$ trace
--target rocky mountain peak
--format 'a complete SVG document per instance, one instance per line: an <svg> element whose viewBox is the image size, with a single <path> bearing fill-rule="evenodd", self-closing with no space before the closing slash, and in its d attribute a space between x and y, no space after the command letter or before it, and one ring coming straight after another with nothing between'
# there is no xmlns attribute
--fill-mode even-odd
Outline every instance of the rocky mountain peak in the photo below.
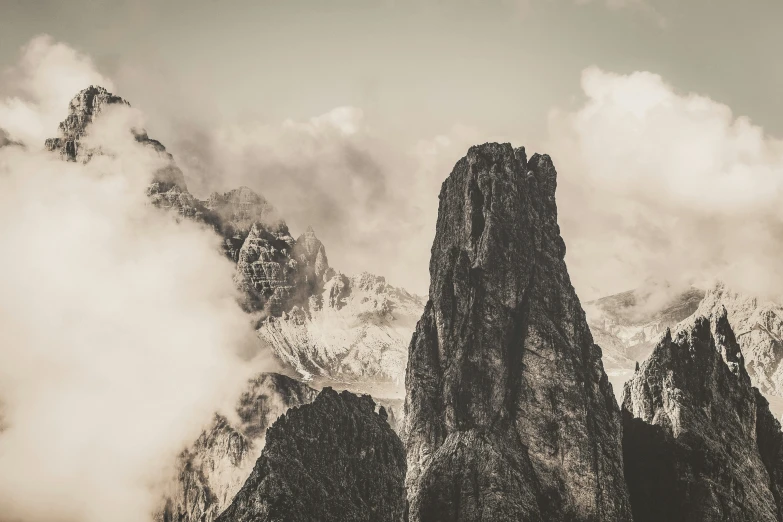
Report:
<svg viewBox="0 0 783 522"><path fill-rule="evenodd" d="M470 148L443 184L430 266L431 281L428 302L411 341L406 378L405 437L408 449L408 491L411 521L492 520L629 521L630 509L623 473L619 411L601 362L601 350L595 346L564 262L565 246L557 226L555 196L557 174L549 156L535 154L527 161L524 149L505 144L490 143Z"/></svg>
<svg viewBox="0 0 783 522"><path fill-rule="evenodd" d="M697 315L682 324L673 332L667 330L650 355L625 386L623 406L625 472L636 522L735 520L739 521L783 521L781 506L781 442L783 434L769 411L767 401L752 387L743 363L741 352L724 308L709 316Z"/></svg>
<svg viewBox="0 0 783 522"><path fill-rule="evenodd" d="M46 149L50 151L58 151L64 159L75 162L80 155L79 140L85 134L88 127L105 106L115 104L130 105L126 100L109 92L102 86L91 86L81 91L73 98L69 104L67 117L59 125L59 137L47 139L45 143Z"/></svg>
<svg viewBox="0 0 783 522"><path fill-rule="evenodd" d="M67 136L75 139L82 135L87 127L105 106L113 104L122 104L130 106L130 103L122 98L111 93L101 86L91 86L82 90L73 98L69 104L69 116L59 125L60 131Z"/></svg>
<svg viewBox="0 0 783 522"><path fill-rule="evenodd" d="M725 312L727 319L736 335L744 365L753 383L766 395L778 415L783 411L783 344L783 308L780 304L736 291L721 283L717 283L712 288L708 289L696 312L699 315L717 315Z"/></svg>
<svg viewBox="0 0 783 522"><path fill-rule="evenodd" d="M323 282L324 275L330 270L325 248L322 242L317 238L312 226L308 226L307 230L297 239L296 244L297 246L295 254L298 260L308 267L312 272L311 276L319 284Z"/></svg>
<svg viewBox="0 0 783 522"><path fill-rule="evenodd" d="M266 445L249 478L229 506L217 520L221 522L280 521L358 522L363 521L400 522L405 516L405 460L404 447L387 422L386 416L375 412L375 402L368 396L357 396L345 391L340 394L328 387L323 389L313 403L292 409L278 419L267 432Z"/></svg>
<svg viewBox="0 0 783 522"><path fill-rule="evenodd" d="M129 102L99 86L90 86L77 94L69 104L69 115L59 124L59 137L46 139L45 148L51 152L58 152L64 160L88 162L94 153L99 155L100 151L83 148L80 140L88 131L90 124L110 105L123 105L130 106ZM166 160L167 164L155 172L153 182L148 191L151 195L165 193L175 186L181 191L187 191L183 173L177 166L173 158L159 141L149 138L145 130L132 128L127 131L133 134L137 142L149 147ZM188 201L186 213L194 214L201 213L193 201ZM170 197L165 199L171 202L174 198Z"/></svg>
<svg viewBox="0 0 783 522"><path fill-rule="evenodd" d="M300 382L289 377L273 373L262 373L251 379L237 402L235 412L239 422L233 422L221 415L216 414L214 420L202 433L196 441L178 457L178 480L154 519L158 522L212 522L230 503L249 475L263 448L267 429L281 415L291 408L312 402L318 394L315 390Z"/></svg>
<svg viewBox="0 0 783 522"><path fill-rule="evenodd" d="M264 224L268 225L285 224L280 220L274 217L274 209L267 199L248 187L244 186L221 194L214 191L205 202L206 208L218 215L221 223L223 235L229 237L236 237L244 239L253 224Z"/></svg>

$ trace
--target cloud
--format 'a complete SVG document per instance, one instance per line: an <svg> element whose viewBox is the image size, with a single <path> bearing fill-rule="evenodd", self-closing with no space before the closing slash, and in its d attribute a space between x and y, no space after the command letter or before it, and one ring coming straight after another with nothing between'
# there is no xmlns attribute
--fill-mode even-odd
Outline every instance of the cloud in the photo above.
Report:
<svg viewBox="0 0 783 522"><path fill-rule="evenodd" d="M59 123L67 114L68 104L75 94L89 85L101 85L112 91L113 86L112 82L97 72L90 58L80 53L63 43L55 42L49 35L42 35L33 39L24 47L18 64L5 72L2 92L12 92L16 95L6 97L0 104L0 127L4 128L12 140L39 147L43 147L43 141L55 132Z"/></svg>
<svg viewBox="0 0 783 522"><path fill-rule="evenodd" d="M272 202L297 236L310 224L326 246L330 264L350 274L365 270L387 276L392 283L423 293L427 291L429 250L433 241L440 185L469 144L467 128L459 127L433 140L418 141L409 149L395 148L373 129L360 109L352 107L338 107L324 114L302 121L287 120L277 124L226 125L215 129L181 133L185 140L170 147L185 171L191 190L203 197L212 191L224 191L244 185L262 194Z"/></svg>
<svg viewBox="0 0 783 522"><path fill-rule="evenodd" d="M783 186L783 141L769 136L745 117L735 117L729 107L701 95L679 93L658 75L644 71L620 76L592 67L583 73L582 86L588 101L575 112L552 112L549 147L560 172L559 204L560 218L568 248L568 266L580 290L606 293L631 288L649 276L682 284L720 279L734 287L760 296L776 297L783 294L783 279L778 264L783 251L783 211L780 205Z"/></svg>
<svg viewBox="0 0 783 522"><path fill-rule="evenodd" d="M41 151L39 137L28 130L48 122L50 108L63 104L61 88L45 84L58 77L71 97L87 78L97 78L88 61L62 45L42 37L28 45L16 73L29 96L2 101L3 123L13 135L39 147L0 146L0 236L5 254L0 261L0 397L3 401L0 440L0 509L3 519L27 522L149 520L159 500L158 492L171 477L176 454L197 435L218 408L232 403L250 371L259 367L249 360L257 349L248 318L237 306L231 264L220 253L217 235L190 221L177 222L173 216L150 206L144 191L163 159L135 141L128 127L143 124L140 114L125 106L114 106L102 112L86 142L104 152L86 165L62 162L57 156ZM72 71L52 57L70 60Z"/></svg>

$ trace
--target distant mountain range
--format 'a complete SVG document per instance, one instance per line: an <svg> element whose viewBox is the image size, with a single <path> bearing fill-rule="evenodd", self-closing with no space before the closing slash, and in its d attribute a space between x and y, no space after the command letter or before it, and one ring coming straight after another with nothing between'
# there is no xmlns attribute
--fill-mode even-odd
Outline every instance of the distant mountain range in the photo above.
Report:
<svg viewBox="0 0 783 522"><path fill-rule="evenodd" d="M443 184L436 235L432 250L430 296L426 301L371 274L347 276L330 267L325 248L310 227L295 239L273 206L247 186L200 200L189 193L182 173L164 146L139 129L127 129L165 160L147 190L152 205L212 228L222 239L222 253L236 264L234 281L260 337L295 377L264 373L249 380L231 418L219 415L179 457L177 478L155 517L164 522L310 521L379 520L438 522L458 520L537 521L783 521L783 438L776 409L783 392L783 306L735 293L721 285L707 291L652 285L581 304L569 279L555 201L557 175L551 158L499 143L472 147ZM90 125L110 105L128 102L94 85L75 96L57 137L46 141L46 148L66 160L86 162L101 152L82 145ZM327 384L380 396L376 400L318 388Z"/></svg>

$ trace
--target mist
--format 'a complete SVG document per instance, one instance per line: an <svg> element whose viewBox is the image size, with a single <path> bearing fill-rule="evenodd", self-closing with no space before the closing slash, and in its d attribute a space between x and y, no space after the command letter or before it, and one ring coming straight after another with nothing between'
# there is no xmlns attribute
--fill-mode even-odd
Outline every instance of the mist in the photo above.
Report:
<svg viewBox="0 0 783 522"><path fill-rule="evenodd" d="M45 38L28 45L18 68L18 95L0 101L0 125L8 136L0 149L0 240L5 254L0 261L0 494L0 519L29 522L86 521L149 521L169 480L173 478L176 455L197 437L216 411L230 408L250 373L266 367L247 316L240 310L232 281L233 265L219 253L219 238L211 231L150 206L144 191L164 159L136 142L129 129L145 127L142 114L125 106L114 106L100 114L84 144L102 151L87 164L67 163L42 150L42 137L56 135L56 124L45 133L40 128L65 115L68 100L89 80L101 77L89 68L89 60ZM46 84L61 75L78 80L79 85L60 85L71 92L63 105L57 82Z"/></svg>
<svg viewBox="0 0 783 522"><path fill-rule="evenodd" d="M783 297L783 278L778 267L783 250L783 212L780 205L783 182L783 141L771 136L747 118L735 116L729 107L702 95L678 92L659 76L645 71L621 76L592 67L583 73L582 85L586 100L576 111L552 111L548 146L559 172L558 200L570 271L581 296L591 298L633 288L650 278L665 282L674 291L689 285L709 287L718 279L738 291L772 299Z"/></svg>

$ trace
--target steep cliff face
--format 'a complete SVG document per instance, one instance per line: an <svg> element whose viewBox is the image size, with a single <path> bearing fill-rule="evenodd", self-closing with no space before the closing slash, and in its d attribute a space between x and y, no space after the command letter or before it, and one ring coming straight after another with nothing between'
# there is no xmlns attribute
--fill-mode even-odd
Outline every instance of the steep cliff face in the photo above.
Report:
<svg viewBox="0 0 783 522"><path fill-rule="evenodd" d="M556 172L549 156L534 155L528 162L524 150L496 143L471 148L442 186L435 241L432 248L430 297L411 341L406 378L405 435L408 453L407 482L411 521L539 520L544 521L630 520L630 507L623 473L619 411L601 362L601 350L594 344L582 308L570 282L564 260L565 246L559 232L555 202Z"/></svg>
<svg viewBox="0 0 783 522"><path fill-rule="evenodd" d="M276 318L271 318L261 323L258 333L272 348L278 357L289 364L305 379L322 378L345 382L368 381L394 383L402 387L407 356L407 345L423 306L419 297L390 285L381 277L365 273L352 278L338 273L325 282L321 294L311 297L307 307L298 306Z"/></svg>
<svg viewBox="0 0 783 522"><path fill-rule="evenodd" d="M229 506L217 520L221 522L307 521L318 522L351 522L356 521L403 522L405 514L405 455L402 443L387 423L384 408L375 413L375 404L369 396L358 397L348 392L338 393L326 387L312 404L293 409L278 419L268 432L266 445L249 478Z"/></svg>
<svg viewBox="0 0 783 522"><path fill-rule="evenodd" d="M213 192L204 203L205 207L218 216L219 230L224 239L223 249L226 255L236 263L239 259L239 253L253 225L277 230L286 224L276 217L274 207L263 197L245 186L221 194Z"/></svg>
<svg viewBox="0 0 783 522"><path fill-rule="evenodd" d="M743 521L783 521L780 503L781 437L780 425L770 414L765 400L752 386L744 365L741 351L730 325L724 308L710 318L697 316L680 326L673 335L668 330L650 356L625 386L623 406L625 472L636 522L686 521L691 522L722 520Z"/></svg>
<svg viewBox="0 0 783 522"><path fill-rule="evenodd" d="M235 282L245 296L245 308L252 311L264 309L271 315L279 315L283 310L285 305L294 292L295 274L299 267L297 262L290 256L295 243L286 226L282 224L275 228L271 228L263 224L253 224L239 251L235 278Z"/></svg>
<svg viewBox="0 0 783 522"><path fill-rule="evenodd" d="M267 429L276 419L290 408L310 403L316 398L317 392L308 386L288 377L279 374L265 373L251 380L236 406L237 421L231 421L220 415L216 415L214 421L178 459L178 479L156 519L163 522L211 522L226 508L247 479L263 447Z"/></svg>
<svg viewBox="0 0 783 522"><path fill-rule="evenodd" d="M728 319L734 330L745 360L745 365L753 385L757 387L776 405L780 415L783 398L783 335L783 307L778 304L735 292L719 284L708 291L697 312L703 315L710 315L723 308L727 310Z"/></svg>

